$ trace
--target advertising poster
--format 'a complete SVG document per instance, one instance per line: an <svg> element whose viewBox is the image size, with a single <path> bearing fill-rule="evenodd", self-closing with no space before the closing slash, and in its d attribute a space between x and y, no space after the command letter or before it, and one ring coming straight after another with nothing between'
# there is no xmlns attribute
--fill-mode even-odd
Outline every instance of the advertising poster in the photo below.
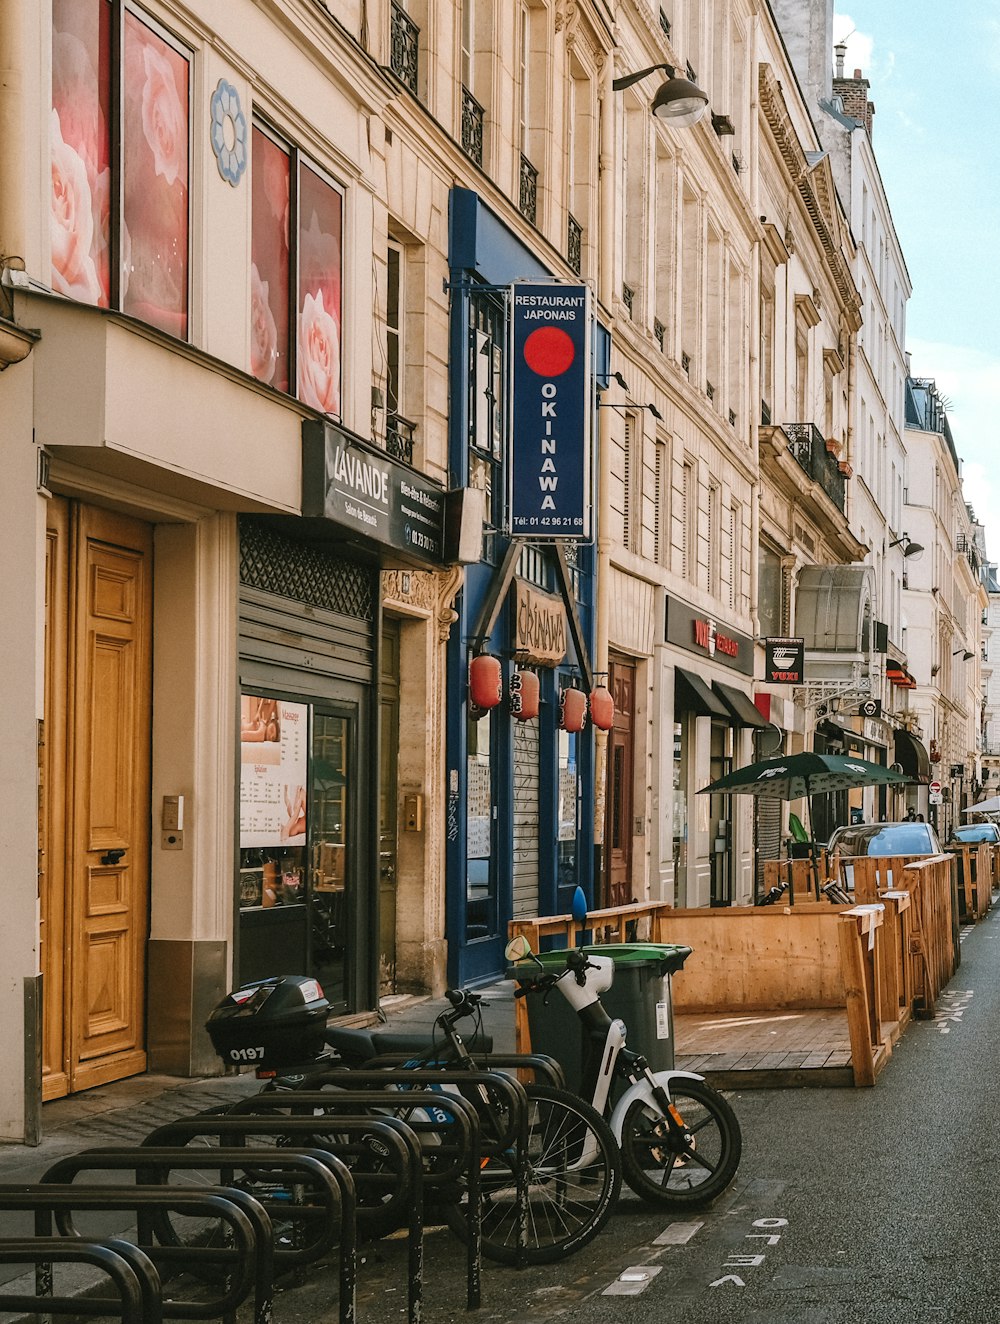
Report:
<svg viewBox="0 0 1000 1324"><path fill-rule="evenodd" d="M263 696L242 695L241 707L240 848L304 845L306 840L308 706Z"/></svg>

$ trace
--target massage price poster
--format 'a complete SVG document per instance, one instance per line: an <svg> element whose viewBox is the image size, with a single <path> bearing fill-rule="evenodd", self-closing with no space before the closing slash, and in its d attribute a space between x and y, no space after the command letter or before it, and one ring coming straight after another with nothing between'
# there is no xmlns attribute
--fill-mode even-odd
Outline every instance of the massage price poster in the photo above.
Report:
<svg viewBox="0 0 1000 1324"><path fill-rule="evenodd" d="M241 695L241 712L240 848L302 846L306 840L307 769L308 765L308 705L288 702L265 696Z"/></svg>

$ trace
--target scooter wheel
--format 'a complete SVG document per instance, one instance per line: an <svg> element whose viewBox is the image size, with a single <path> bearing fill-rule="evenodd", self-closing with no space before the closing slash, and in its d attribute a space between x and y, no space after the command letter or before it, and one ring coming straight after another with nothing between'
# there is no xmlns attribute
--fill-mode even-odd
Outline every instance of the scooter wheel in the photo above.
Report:
<svg viewBox="0 0 1000 1324"><path fill-rule="evenodd" d="M630 1107L624 1119L621 1140L622 1165L626 1182L641 1199L665 1208L697 1208L712 1202L731 1184L739 1165L743 1145L738 1121L726 1098L704 1081L682 1078L672 1079L667 1086L674 1122L679 1121L683 1129L672 1126L657 1107L639 1099Z"/></svg>

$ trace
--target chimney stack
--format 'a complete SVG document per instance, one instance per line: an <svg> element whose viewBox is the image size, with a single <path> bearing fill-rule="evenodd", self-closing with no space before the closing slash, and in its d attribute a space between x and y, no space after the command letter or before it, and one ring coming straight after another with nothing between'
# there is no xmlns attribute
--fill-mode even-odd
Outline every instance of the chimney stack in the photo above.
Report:
<svg viewBox="0 0 1000 1324"><path fill-rule="evenodd" d="M839 44L835 47L836 59L836 75L833 80L833 94L840 98L845 114L862 124L871 139L875 107L867 95L871 84L863 77L861 69L855 69L853 78L843 77L843 64L847 46Z"/></svg>

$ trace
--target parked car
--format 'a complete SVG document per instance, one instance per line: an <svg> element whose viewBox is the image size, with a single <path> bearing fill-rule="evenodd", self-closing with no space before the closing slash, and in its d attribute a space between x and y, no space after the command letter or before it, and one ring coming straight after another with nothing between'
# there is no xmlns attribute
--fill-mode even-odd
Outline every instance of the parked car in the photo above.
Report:
<svg viewBox="0 0 1000 1324"><path fill-rule="evenodd" d="M828 857L836 849L842 857L863 855L876 856L911 856L934 855L942 852L940 840L934 826L927 822L900 821L857 824L836 829L828 842Z"/></svg>
<svg viewBox="0 0 1000 1324"><path fill-rule="evenodd" d="M914 821L855 824L836 829L830 838L827 849L827 860L832 864L836 854L842 859L857 856L932 856L942 853L942 846L936 830L930 823ZM849 891L854 890L853 867L848 864L843 867L843 883Z"/></svg>
<svg viewBox="0 0 1000 1324"><path fill-rule="evenodd" d="M994 822L961 825L956 827L952 831L951 839L957 842L977 844L983 842L991 844L1000 844L1000 828Z"/></svg>

